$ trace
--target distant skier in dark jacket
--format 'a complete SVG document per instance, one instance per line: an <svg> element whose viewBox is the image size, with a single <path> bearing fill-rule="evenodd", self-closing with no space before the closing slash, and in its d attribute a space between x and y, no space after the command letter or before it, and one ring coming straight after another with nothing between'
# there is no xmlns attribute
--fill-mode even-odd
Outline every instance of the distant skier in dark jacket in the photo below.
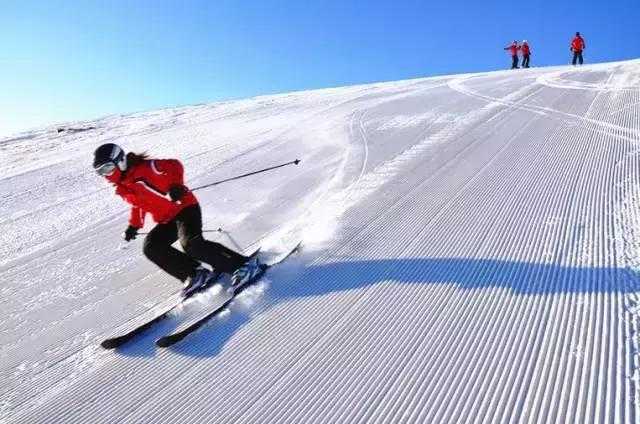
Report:
<svg viewBox="0 0 640 424"><path fill-rule="evenodd" d="M522 67L525 68L529 68L531 50L527 40L523 40L521 47L520 45L520 49L522 56Z"/></svg>
<svg viewBox="0 0 640 424"><path fill-rule="evenodd" d="M586 48L586 44L584 40L580 34L580 32L576 32L576 34L571 43L570 49L573 53L573 57L572 64L576 65L577 61L581 66L583 63L583 58L582 51Z"/></svg>
<svg viewBox="0 0 640 424"><path fill-rule="evenodd" d="M118 145L109 143L98 147L94 153L93 167L97 173L105 178L115 186L116 193L132 206L128 227L123 235L125 241L134 240L138 234L138 230L143 227L146 214L150 214L157 224L145 238L143 250L145 256L169 274L186 283L182 294L187 295L208 283L214 274L202 266L200 261L211 265L216 271L232 274L233 285L242 284L250 279L258 272L259 264L257 258L251 259L220 244L205 240L202 233L202 216L198 201L192 192L184 185L182 164L176 159L151 159L145 154L126 153ZM175 249L171 245L178 239L184 252Z"/></svg>
<svg viewBox="0 0 640 424"><path fill-rule="evenodd" d="M518 67L518 50L519 52L520 48L518 45L517 41L514 40L510 45L504 48L504 50L508 50L511 55L512 59L512 64L511 69L517 69Z"/></svg>

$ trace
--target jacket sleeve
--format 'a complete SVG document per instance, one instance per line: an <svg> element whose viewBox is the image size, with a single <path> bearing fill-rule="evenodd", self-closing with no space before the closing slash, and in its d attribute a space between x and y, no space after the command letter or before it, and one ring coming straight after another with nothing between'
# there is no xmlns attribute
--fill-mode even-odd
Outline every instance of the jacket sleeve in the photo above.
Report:
<svg viewBox="0 0 640 424"><path fill-rule="evenodd" d="M130 216L129 223L132 227L138 228L142 228L144 226L145 214L145 213L141 208L133 206L131 210Z"/></svg>
<svg viewBox="0 0 640 424"><path fill-rule="evenodd" d="M178 160L172 159L160 159L153 161L152 166L157 173L164 174L168 181L170 185L184 185L184 172L182 164Z"/></svg>

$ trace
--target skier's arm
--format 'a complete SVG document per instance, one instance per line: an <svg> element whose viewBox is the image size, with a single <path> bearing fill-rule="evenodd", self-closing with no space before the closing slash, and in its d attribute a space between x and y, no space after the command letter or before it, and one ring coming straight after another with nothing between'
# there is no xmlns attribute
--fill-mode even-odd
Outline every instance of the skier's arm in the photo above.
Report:
<svg viewBox="0 0 640 424"><path fill-rule="evenodd" d="M142 228L144 225L145 213L141 208L133 206L131 210L129 221L130 226L136 228Z"/></svg>

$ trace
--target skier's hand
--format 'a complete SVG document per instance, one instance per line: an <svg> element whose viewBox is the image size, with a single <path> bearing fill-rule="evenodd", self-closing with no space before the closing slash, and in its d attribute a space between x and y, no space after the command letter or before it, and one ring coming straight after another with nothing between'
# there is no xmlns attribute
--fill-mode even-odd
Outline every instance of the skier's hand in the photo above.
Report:
<svg viewBox="0 0 640 424"><path fill-rule="evenodd" d="M175 202L180 201L188 191L187 187L183 185L173 185L169 190L169 195L172 201Z"/></svg>
<svg viewBox="0 0 640 424"><path fill-rule="evenodd" d="M128 242L136 238L138 234L138 228L137 228L130 225L128 227L123 234L123 236L124 240Z"/></svg>

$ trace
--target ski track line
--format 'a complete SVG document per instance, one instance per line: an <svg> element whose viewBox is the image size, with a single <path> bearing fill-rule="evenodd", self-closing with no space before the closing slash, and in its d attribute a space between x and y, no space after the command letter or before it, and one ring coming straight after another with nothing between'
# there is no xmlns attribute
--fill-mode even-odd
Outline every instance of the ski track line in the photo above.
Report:
<svg viewBox="0 0 640 424"><path fill-rule="evenodd" d="M620 396L621 400L628 400L636 406L631 417L635 418L640 415L640 388L638 384L640 357L638 331L638 321L639 315L637 309L640 286L638 282L638 234L638 214L634 206L638 201L638 185L630 178L625 179L617 178L616 192L617 198L615 216L615 227L619 233L615 236L616 250L620 252L624 268L624 275L625 287L629 289L623 303L624 313L620 319L624 324L623 336L629 343L629 352L622 352L625 356L622 367L621 372L629 383L629 394ZM621 175L639 175L638 164L633 151L616 164L615 171ZM631 111L627 111L623 119L630 120ZM639 127L637 121L634 126Z"/></svg>
<svg viewBox="0 0 640 424"><path fill-rule="evenodd" d="M486 403L482 404L483 403L478 404L479 399L478 398L475 402L474 410L469 415L473 414L475 416L479 416L476 414L480 414L478 408L482 407L483 410L481 416L486 416L488 408L490 404ZM514 248L510 245L504 245L500 248L500 244L488 247L487 251L492 251L492 249L500 249L498 252L502 252L502 254L506 254ZM541 239L528 241L526 245L530 245L539 246L538 251L544 250L544 243L539 243L544 240ZM531 218L533 214L533 210L525 213L529 216L524 217L520 219L513 218L508 221L515 223L526 220ZM533 237L544 237L544 234L540 234L536 236L534 233L529 232L525 236L530 238ZM516 317L523 314L519 313L519 308L513 308L513 315ZM486 384L497 384L497 382L491 381L486 381ZM488 389L482 392L492 393ZM474 406L467 404L467 408ZM548 204L546 200L543 204ZM538 321L538 326L540 326L540 321ZM515 224L510 225L515 227ZM518 409L515 409L517 414ZM552 135L551 140L554 139ZM548 142L544 144L548 145ZM520 363L525 363L524 361ZM536 329L539 330L539 327Z"/></svg>
<svg viewBox="0 0 640 424"><path fill-rule="evenodd" d="M614 187L608 195L610 199L608 204L614 205L612 212L608 213L608 219L606 213L601 219L607 219L610 230L609 232L613 234L613 240L609 239L609 249L617 254L621 254L621 258L616 258L615 264L617 270L621 266L626 269L626 263L624 263L624 252L618 252L616 245L615 236L617 227L616 216L616 205L620 200ZM619 306L615 310L624 312L615 314L612 310L600 312L605 316L609 315L609 319L615 323L615 327L610 326L609 332L613 333L615 328L623 328L619 323L625 321L625 315L624 308L625 300L633 296L633 292L638 290L636 289L628 288L621 294L616 290L616 300ZM606 99L608 103L594 112L605 117L607 112L612 109L612 102L616 96L609 95ZM625 360L624 356L618 352L618 359L616 363L617 369L617 374L624 379ZM614 395L614 399L608 401L613 404L623 404L627 395L623 392L621 395L617 393ZM635 383L631 380L628 388L622 387L627 390L632 394L636 391ZM614 181L619 180L614 177L619 169L619 160L611 171ZM622 333L617 333L615 340L627 341L629 338ZM615 337L610 337L609 351L611 351L617 346L613 341ZM620 419L621 412L612 407L616 414L613 418ZM616 157L624 157L625 155L617 153ZM617 276L614 281L619 281L621 277ZM613 381L603 383L613 385ZM608 278L606 282L612 282ZM610 79L614 76L612 72ZM598 413L601 416L603 412ZM623 272L618 272L619 275Z"/></svg>
<svg viewBox="0 0 640 424"><path fill-rule="evenodd" d="M549 362L543 362L543 366L541 367L539 372L545 371L547 374L542 375L538 374L538 380L548 381L550 377L548 373L554 371ZM563 330L561 327L555 327L555 331L550 335L551 339L547 344L554 347L558 346L557 340L559 336L559 332ZM558 313L564 313L566 307L562 308L554 305L554 310L556 310L555 318L552 318L552 322L566 322L556 315ZM550 351L546 349L546 353L545 359L559 357L559 352ZM544 401L538 397L538 404L533 407L536 411L547 411L547 409L540 403ZM566 302L570 302L567 295L563 295L553 303L558 304L564 297ZM564 287L562 292L564 293L566 289L571 286L572 281L568 281L568 285ZM570 140L570 143L567 143L567 147L571 147L576 140ZM570 199L569 205L576 203L580 203L576 200ZM546 394L546 390L542 392L538 391L538 396ZM576 218L569 215L569 222L573 221ZM544 386L537 384L535 386L542 390ZM570 261L567 265L576 265ZM579 155L583 155L584 147L582 152L578 152ZM577 196L576 191L571 196ZM567 237L572 236L568 232ZM569 241L565 239L565 244ZM530 405L528 409L533 409ZM537 419L542 419L542 417L537 417ZM571 212L567 211L565 214L569 213Z"/></svg>
<svg viewBox="0 0 640 424"><path fill-rule="evenodd" d="M603 84L594 84L572 80L566 80L558 77L562 75L573 72L569 72L561 71L563 72L550 73L541 75L536 78L536 83L552 88L574 90L586 90L600 92L625 91L635 91L640 90L640 87L636 86L617 86L609 84L610 80Z"/></svg>
<svg viewBox="0 0 640 424"><path fill-rule="evenodd" d="M360 113L359 124L359 129L361 134L364 157L361 161L360 172L358 177L354 180L350 182L346 188L336 193L333 187L344 184L342 175L346 172L351 154L348 150L341 164L331 180L328 181L323 192L308 206L297 223L292 227L284 224L268 232L256 241L256 243L264 240L273 235L283 231L292 232L298 227L304 226L311 219L310 216L315 208L331 197L350 199L350 195L352 188L359 184L365 173L368 161L368 143L362 124L365 112L359 110L352 112L349 127L349 131L352 138L354 133L354 121L357 114ZM416 93L405 94L404 92L379 101L373 105L369 105L369 109L387 103L406 97L411 97L416 95ZM418 92L428 91L435 88L443 87L447 83L441 83L434 85L425 87L418 90ZM369 93L345 102L346 104L371 95L373 93Z"/></svg>
<svg viewBox="0 0 640 424"><path fill-rule="evenodd" d="M303 217L311 212L315 205L319 204L332 193L332 187L341 183L341 175L345 172L349 159L349 152L347 149L347 154L343 160L342 163L332 179L327 182L325 189L306 209L302 214ZM343 101L320 112L316 113L312 116L304 119L304 121L310 121L329 111L350 103L356 102L374 94L368 90L364 90L366 93ZM252 245L253 246L261 242L278 233L283 231L287 224L283 224L265 233L256 240ZM377 105L396 100L399 98L416 95L416 93L406 93L403 91L398 94L390 96L380 101ZM365 157L362 163L360 175L351 185L355 184L364 173L366 167L368 152L368 147L364 139L364 145ZM428 86L420 89L419 91L428 91L432 89L442 87L446 83L440 83ZM353 134L353 120L358 111L351 113L350 134ZM423 81L421 80L410 85L419 85L429 81ZM291 128L281 133L284 134L295 130ZM307 219L301 218L300 220L303 222ZM290 233L294 229L289 229Z"/></svg>
<svg viewBox="0 0 640 424"><path fill-rule="evenodd" d="M519 298L515 304L509 305L505 308L511 312L511 316L516 316L520 315L519 312L521 304L525 302L524 297ZM468 362L472 364L475 363L483 363L483 360L487 362L488 358L472 358L474 359ZM496 384L496 383L488 380L484 380L480 377L475 378L479 381L484 381L484 384ZM465 399L464 395L469 396L469 393L463 394L460 395L456 393L457 394L450 394L450 396L461 396L460 398ZM491 393L491 391L485 390L478 388L480 392ZM475 410L473 415L467 414L473 416L478 416L479 411ZM505 334L499 334L495 337L505 337ZM506 253L510 250L510 246L507 246ZM498 345L504 346L504 343L498 343ZM465 373L473 371L471 370L465 370ZM499 248L499 246L494 246L493 249ZM494 356L494 362L498 358ZM466 399L472 399L472 397L466 397ZM493 307L489 307L490 310L494 309ZM494 374L495 379L498 375ZM511 221L518 222L515 219ZM491 249L487 249L487 251L492 251ZM489 406L486 403L485 408ZM467 390L471 389L468 386ZM512 334L508 336L513 337ZM488 373L488 370L484 371ZM508 345L511 346L510 342ZM493 366L489 369L494 368ZM500 252L500 250L497 251ZM513 302L513 300L510 301ZM466 406L469 407L469 405Z"/></svg>
<svg viewBox="0 0 640 424"><path fill-rule="evenodd" d="M628 141L637 142L640 137L640 132L636 130L632 130L612 124L607 122L596 120L575 114L569 113L554 109L532 105L518 105L513 102L482 94L463 86L462 82L472 77L464 77L449 81L449 87L456 91L469 96L479 98L489 102L501 103L507 106L514 107L544 116L548 113L552 113L557 115L576 120L579 122L594 124L604 130L604 134L608 134L607 130L616 131L620 133L624 133L624 135L618 134L617 137Z"/></svg>
<svg viewBox="0 0 640 424"><path fill-rule="evenodd" d="M473 363L475 363L474 361Z"/></svg>

